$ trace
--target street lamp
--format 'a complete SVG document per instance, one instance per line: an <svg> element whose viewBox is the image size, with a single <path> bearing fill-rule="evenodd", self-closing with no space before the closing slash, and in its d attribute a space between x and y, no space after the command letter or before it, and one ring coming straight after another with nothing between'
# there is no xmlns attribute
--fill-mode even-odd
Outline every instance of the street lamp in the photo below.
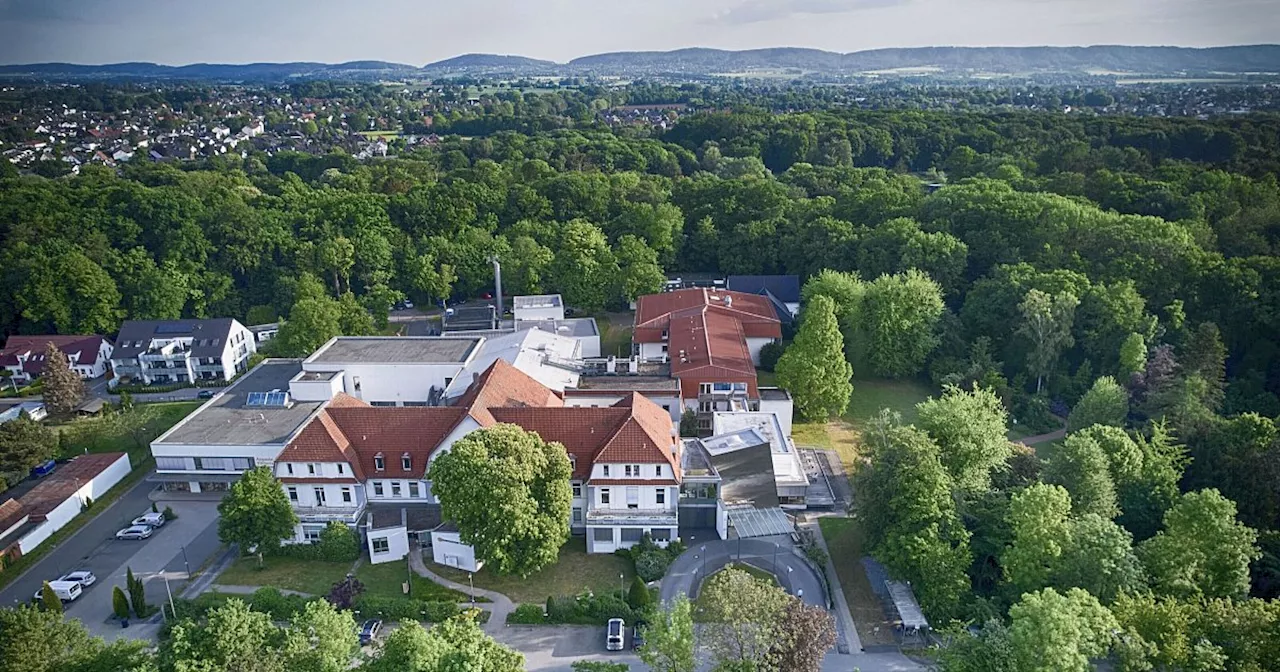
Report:
<svg viewBox="0 0 1280 672"><path fill-rule="evenodd" d="M181 548L184 561L184 564L186 568L187 579L189 580L191 577L191 572L190 567L185 548L185 544Z"/></svg>
<svg viewBox="0 0 1280 672"><path fill-rule="evenodd" d="M473 573L468 571L468 578L469 582L470 594L471 608L474 609L475 607L475 597L473 579Z"/></svg>
<svg viewBox="0 0 1280 672"><path fill-rule="evenodd" d="M622 573L619 574L620 584L620 595L622 599L626 599L625 596L625 575Z"/></svg>

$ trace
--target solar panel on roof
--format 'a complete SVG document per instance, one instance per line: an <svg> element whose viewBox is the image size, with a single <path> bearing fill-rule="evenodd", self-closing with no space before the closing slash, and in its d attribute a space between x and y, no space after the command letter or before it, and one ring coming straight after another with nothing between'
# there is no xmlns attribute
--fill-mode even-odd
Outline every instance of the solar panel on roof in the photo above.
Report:
<svg viewBox="0 0 1280 672"><path fill-rule="evenodd" d="M265 403L269 406L284 406L287 399L287 393L283 392L272 392L267 394Z"/></svg>
<svg viewBox="0 0 1280 672"><path fill-rule="evenodd" d="M262 392L253 392L248 394L246 404L248 406L265 406L267 403L267 399L268 393Z"/></svg>

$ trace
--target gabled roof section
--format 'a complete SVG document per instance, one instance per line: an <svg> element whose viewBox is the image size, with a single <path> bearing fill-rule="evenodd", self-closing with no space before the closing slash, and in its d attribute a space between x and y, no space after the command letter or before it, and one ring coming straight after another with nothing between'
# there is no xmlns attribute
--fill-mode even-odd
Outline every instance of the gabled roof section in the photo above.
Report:
<svg viewBox="0 0 1280 672"><path fill-rule="evenodd" d="M693 288L638 297L633 339L639 342L661 342L662 332L668 328L673 316L695 308L732 317L740 323L744 334L749 337L772 338L781 338L781 326L774 309L765 296L747 293L703 288Z"/></svg>
<svg viewBox="0 0 1280 672"><path fill-rule="evenodd" d="M731 291L762 295L771 294L784 303L799 303L801 299L801 284L797 275L732 275L727 278L727 288Z"/></svg>
<svg viewBox="0 0 1280 672"><path fill-rule="evenodd" d="M191 355L197 357L221 357L236 319L230 318L214 318L209 319L153 320L131 320L123 322L117 339L113 359L131 359L146 351L152 339L163 339L192 338Z"/></svg>
<svg viewBox="0 0 1280 672"><path fill-rule="evenodd" d="M489 426L496 422L489 409L497 407L563 407L563 400L551 390L502 359L498 359L483 373L459 399L456 406L465 409L466 413L482 426Z"/></svg>
<svg viewBox="0 0 1280 672"><path fill-rule="evenodd" d="M277 460L285 462L345 462L351 464L357 478L364 479L364 474L360 460L349 439L343 432L327 409L318 414L284 449ZM354 406L342 406L338 408L371 408L356 400L346 397L358 403Z"/></svg>
<svg viewBox="0 0 1280 672"><path fill-rule="evenodd" d="M420 479L424 476L430 455L451 432L465 414L464 409L444 407L378 407L347 405L326 408L321 415L327 415L350 443L352 468L370 478L391 478ZM410 459L410 469L403 469L403 458L406 454ZM383 459L383 469L377 469L376 459L380 455Z"/></svg>
<svg viewBox="0 0 1280 672"><path fill-rule="evenodd" d="M668 412L638 393L633 392L613 406L630 409L629 416L614 436L595 457L595 462L639 462L650 463L663 461L671 465L673 474L679 474L679 458L677 452L678 440L673 434L673 424Z"/></svg>
<svg viewBox="0 0 1280 672"><path fill-rule="evenodd" d="M96 363L102 343L108 339L97 335L37 335L31 336L11 335L0 352L0 366L16 366L20 363L19 356L28 355L22 369L30 375L37 376L41 373L44 365L44 354L48 344L52 343L70 359L78 353L79 357L72 365L91 366Z"/></svg>
<svg viewBox="0 0 1280 672"><path fill-rule="evenodd" d="M493 417L499 422L511 423L538 434L546 441L561 443L576 463L572 478L585 478L589 476L596 456L630 417L629 410L620 408L562 407L558 408L492 408Z"/></svg>

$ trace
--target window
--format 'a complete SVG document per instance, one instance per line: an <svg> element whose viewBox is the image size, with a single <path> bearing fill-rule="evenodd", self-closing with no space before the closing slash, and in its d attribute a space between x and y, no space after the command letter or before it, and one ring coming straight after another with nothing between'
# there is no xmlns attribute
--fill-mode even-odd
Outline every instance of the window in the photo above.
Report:
<svg viewBox="0 0 1280 672"><path fill-rule="evenodd" d="M312 463L308 463L307 466L309 475L316 475L316 464Z"/></svg>
<svg viewBox="0 0 1280 672"><path fill-rule="evenodd" d="M325 506L326 502L325 491L323 487L317 486L313 490L317 506Z"/></svg>
<svg viewBox="0 0 1280 672"><path fill-rule="evenodd" d="M185 459L180 457L156 457L156 466L157 470L186 470L186 465Z"/></svg>
<svg viewBox="0 0 1280 672"><path fill-rule="evenodd" d="M658 488L656 491L656 503L660 505L665 505L666 501L666 488Z"/></svg>
<svg viewBox="0 0 1280 672"><path fill-rule="evenodd" d="M196 456L193 460L193 465L195 470L204 470L204 459Z"/></svg>
<svg viewBox="0 0 1280 672"><path fill-rule="evenodd" d="M662 465L656 465L655 468L655 476L660 477L662 476Z"/></svg>
<svg viewBox="0 0 1280 672"><path fill-rule="evenodd" d="M337 470L338 474L342 475L345 474L345 465L342 463L337 463Z"/></svg>
<svg viewBox="0 0 1280 672"><path fill-rule="evenodd" d="M245 458L233 457L235 458L230 458L232 463L232 469L238 471L244 471L249 469L253 466L250 458Z"/></svg>
<svg viewBox="0 0 1280 672"><path fill-rule="evenodd" d="M578 507L572 508L572 523L578 524L582 522L582 509Z"/></svg>
<svg viewBox="0 0 1280 672"><path fill-rule="evenodd" d="M633 475L632 470L632 465L624 465L624 474L626 477L630 477Z"/></svg>
<svg viewBox="0 0 1280 672"><path fill-rule="evenodd" d="M703 401L699 403L699 410L704 413L713 411L713 402L709 401Z"/></svg>
<svg viewBox="0 0 1280 672"><path fill-rule="evenodd" d="M380 453L374 456L374 466L377 471L383 471L385 468L385 461L383 455Z"/></svg>
<svg viewBox="0 0 1280 672"><path fill-rule="evenodd" d="M358 393L361 391L361 384L360 377L354 375L352 378L354 390Z"/></svg>
<svg viewBox="0 0 1280 672"><path fill-rule="evenodd" d="M651 539L656 542L669 542L671 539L671 528L655 528L650 531Z"/></svg>
<svg viewBox="0 0 1280 672"><path fill-rule="evenodd" d="M303 528L304 537L308 543L315 543L319 541L323 528L321 525L304 525Z"/></svg>
<svg viewBox="0 0 1280 672"><path fill-rule="evenodd" d="M593 541L597 542L612 543L614 542L613 528L595 528L592 532Z"/></svg>
<svg viewBox="0 0 1280 672"><path fill-rule="evenodd" d="M344 485L341 489L342 501L345 503L350 503L353 501L353 497L352 488Z"/></svg>
<svg viewBox="0 0 1280 672"><path fill-rule="evenodd" d="M384 493L383 482L379 481L373 481L374 493L376 497L382 497Z"/></svg>
<svg viewBox="0 0 1280 672"><path fill-rule="evenodd" d="M641 541L643 534L643 528L621 528L621 541L624 543L637 543Z"/></svg>
<svg viewBox="0 0 1280 672"><path fill-rule="evenodd" d="M606 505L610 504L610 488L600 488L600 501L602 505Z"/></svg>
<svg viewBox="0 0 1280 672"><path fill-rule="evenodd" d="M410 455L406 453L402 457L402 469L406 471L412 470L412 459Z"/></svg>
<svg viewBox="0 0 1280 672"><path fill-rule="evenodd" d="M375 554L382 554L389 553L389 543L388 539L384 537L385 538L376 538L371 540L372 552Z"/></svg>
<svg viewBox="0 0 1280 672"><path fill-rule="evenodd" d="M712 383L699 383L699 394L710 394L712 390Z"/></svg>
<svg viewBox="0 0 1280 672"><path fill-rule="evenodd" d="M670 404L663 404L662 407L664 411L670 412Z"/></svg>
<svg viewBox="0 0 1280 672"><path fill-rule="evenodd" d="M639 487L635 486L628 486L626 490L627 508L632 509L638 509L639 499Z"/></svg>
<svg viewBox="0 0 1280 672"><path fill-rule="evenodd" d="M292 463L286 463L286 470L289 475L292 475L294 472Z"/></svg>
<svg viewBox="0 0 1280 672"><path fill-rule="evenodd" d="M298 491L296 486L288 486L287 490L288 494L289 500L296 503L298 500Z"/></svg>
<svg viewBox="0 0 1280 672"><path fill-rule="evenodd" d="M412 498L420 498L420 489L418 481L412 481L408 483L409 496Z"/></svg>
<svg viewBox="0 0 1280 672"><path fill-rule="evenodd" d="M391 488L392 496L396 498L401 497L401 481L393 481L391 484Z"/></svg>
<svg viewBox="0 0 1280 672"><path fill-rule="evenodd" d="M580 482L573 482L572 485L572 492L574 498L580 498L582 495L582 487Z"/></svg>
<svg viewBox="0 0 1280 672"><path fill-rule="evenodd" d="M635 477L640 477L641 475L640 469L640 465L632 465L631 469Z"/></svg>
<svg viewBox="0 0 1280 672"><path fill-rule="evenodd" d="M603 475L604 477L608 477L610 476L609 469L609 465L605 464L607 465L603 465Z"/></svg>

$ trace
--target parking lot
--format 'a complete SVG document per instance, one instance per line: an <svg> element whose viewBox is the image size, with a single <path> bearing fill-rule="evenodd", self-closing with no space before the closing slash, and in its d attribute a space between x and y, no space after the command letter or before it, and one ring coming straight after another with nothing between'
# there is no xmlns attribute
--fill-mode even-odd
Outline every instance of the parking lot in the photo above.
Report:
<svg viewBox="0 0 1280 672"><path fill-rule="evenodd" d="M629 664L635 670L646 669L631 650L630 626L626 640L627 651L611 652L605 650L605 630L603 626L565 626L511 626L503 630L497 637L499 641L523 653L526 658L526 670L533 672L570 672L572 663L578 660L595 660Z"/></svg>
<svg viewBox="0 0 1280 672"><path fill-rule="evenodd" d="M112 620L111 586L125 588L127 569L131 568L145 583L148 602L157 606L167 599L163 577L168 576L176 593L184 582L187 563L195 571L220 548L216 526L216 502L196 501L160 502L160 509L168 503L179 518L166 524L146 540L116 540L114 534L135 518L150 510L151 501L148 496L154 484L144 481L38 563L28 572L0 592L0 604L11 605L29 601L45 580L54 580L73 570L90 570L97 578L96 583L84 591L81 597L66 606L66 615L82 620L91 633L111 639L122 637L151 638L155 627L131 627L125 630Z"/></svg>

